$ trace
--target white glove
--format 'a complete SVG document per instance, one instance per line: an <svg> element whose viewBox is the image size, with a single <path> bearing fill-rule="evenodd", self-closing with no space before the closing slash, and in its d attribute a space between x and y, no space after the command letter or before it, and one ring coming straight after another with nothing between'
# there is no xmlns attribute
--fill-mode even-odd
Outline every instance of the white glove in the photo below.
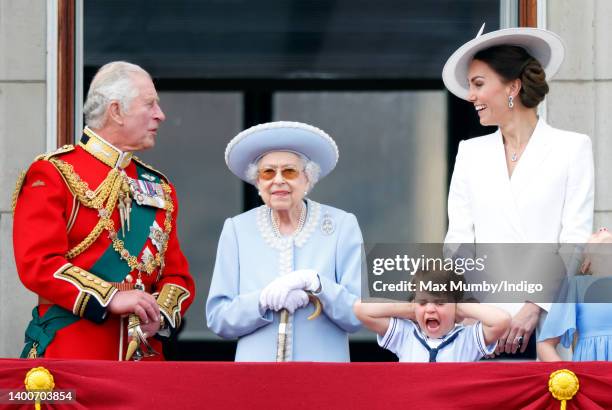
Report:
<svg viewBox="0 0 612 410"><path fill-rule="evenodd" d="M263 314L267 309L277 311L283 308L289 309L287 299L291 291L296 290L315 291L320 288L320 281L316 271L309 269L304 269L295 271L277 278L265 287L261 292L259 302L260 310ZM305 304L294 307L293 310L305 306ZM303 298L300 294L300 302ZM306 298L306 305L309 300Z"/></svg>
<svg viewBox="0 0 612 410"><path fill-rule="evenodd" d="M266 310L278 311L284 308L292 313L296 310L305 306L309 303L309 298L305 291L301 290L289 290L275 282L273 282L264 289L261 294L259 303L261 313L264 314Z"/></svg>
<svg viewBox="0 0 612 410"><path fill-rule="evenodd" d="M288 294L284 304L283 308L287 309L292 315L296 310L304 307L308 305L309 301L308 296L305 291L301 290L291 290Z"/></svg>
<svg viewBox="0 0 612 410"><path fill-rule="evenodd" d="M290 290L296 290L300 289L313 292L317 291L320 287L320 281L317 272L312 269L300 269L279 277L274 281L282 284Z"/></svg>
<svg viewBox="0 0 612 410"><path fill-rule="evenodd" d="M288 295L291 290L281 283L276 279L266 286L261 292L259 302L260 310L264 312L269 309L270 310L277 311L283 308L286 299Z"/></svg>

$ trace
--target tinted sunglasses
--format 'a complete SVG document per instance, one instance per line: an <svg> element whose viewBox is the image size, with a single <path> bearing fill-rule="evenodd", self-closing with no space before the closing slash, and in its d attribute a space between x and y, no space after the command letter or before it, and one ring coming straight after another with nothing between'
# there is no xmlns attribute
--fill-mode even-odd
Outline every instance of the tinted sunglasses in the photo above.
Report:
<svg viewBox="0 0 612 410"><path fill-rule="evenodd" d="M300 171L298 169L291 167L279 168L267 167L259 170L258 173L259 177L263 180L271 180L275 178L279 171L283 179L287 180L291 180L295 179L300 175Z"/></svg>

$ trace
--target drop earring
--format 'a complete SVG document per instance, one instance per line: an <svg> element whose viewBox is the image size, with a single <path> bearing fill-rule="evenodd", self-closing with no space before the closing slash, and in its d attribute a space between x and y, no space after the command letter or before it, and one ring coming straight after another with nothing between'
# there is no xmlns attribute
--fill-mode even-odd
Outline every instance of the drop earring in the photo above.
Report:
<svg viewBox="0 0 612 410"><path fill-rule="evenodd" d="M514 106L513 97L511 94L508 98L508 106L511 110Z"/></svg>

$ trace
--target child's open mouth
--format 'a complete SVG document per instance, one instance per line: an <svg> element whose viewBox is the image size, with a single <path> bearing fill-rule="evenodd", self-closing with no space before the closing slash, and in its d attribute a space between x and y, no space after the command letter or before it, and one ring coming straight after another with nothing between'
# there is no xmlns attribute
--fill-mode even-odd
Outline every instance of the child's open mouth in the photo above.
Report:
<svg viewBox="0 0 612 410"><path fill-rule="evenodd" d="M426 328L430 331L435 331L439 328L440 324L440 323L437 319L431 318L427 319L426 320L425 325L426 323Z"/></svg>

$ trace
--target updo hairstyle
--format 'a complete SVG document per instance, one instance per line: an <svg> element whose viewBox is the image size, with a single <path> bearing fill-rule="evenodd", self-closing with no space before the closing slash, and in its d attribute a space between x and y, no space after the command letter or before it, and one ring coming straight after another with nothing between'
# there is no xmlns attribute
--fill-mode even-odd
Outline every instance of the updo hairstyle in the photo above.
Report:
<svg viewBox="0 0 612 410"><path fill-rule="evenodd" d="M496 72L501 78L507 82L520 78L522 84L519 96L522 104L528 108L535 108L543 100L549 89L546 79L545 71L539 61L534 58L523 48L518 46L504 45L492 47L482 50L475 54L474 59L484 62Z"/></svg>

